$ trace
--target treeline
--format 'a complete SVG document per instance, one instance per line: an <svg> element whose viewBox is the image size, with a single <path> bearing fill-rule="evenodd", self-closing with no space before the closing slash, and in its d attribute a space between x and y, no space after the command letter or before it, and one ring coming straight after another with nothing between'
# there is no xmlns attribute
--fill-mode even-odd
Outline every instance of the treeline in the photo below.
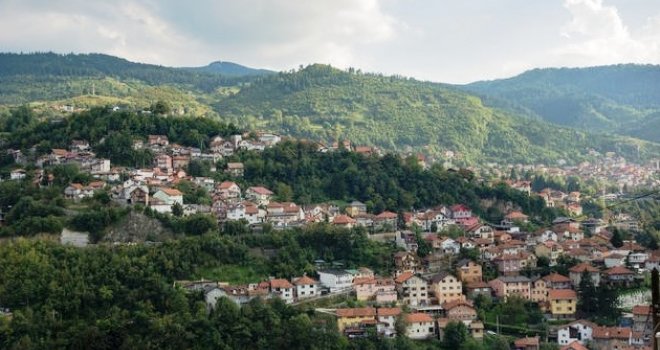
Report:
<svg viewBox="0 0 660 350"><path fill-rule="evenodd" d="M414 157L404 159L396 155L389 154L382 157L368 156L346 151L323 153L317 151L316 145L304 142L285 141L260 153L245 152L232 159L244 161L245 171L244 184L263 185L274 190L280 199L305 204L336 200L345 201L358 200L364 202L370 212L379 213L384 210L399 212L446 204L465 203L489 221L499 222L504 214L494 206L485 208L482 199L490 199L520 207L524 211L539 221L550 221L557 213L556 209L546 208L541 197L530 196L503 185L491 187L476 181L472 173L466 170L449 171L436 164L426 171L419 165Z"/></svg>
<svg viewBox="0 0 660 350"><path fill-rule="evenodd" d="M226 77L211 71L180 69L132 62L120 58L102 54L68 54L64 55L52 53L36 53L28 54L0 53L0 78L16 76L32 76L43 79L51 77L115 77L123 79L140 80L152 85L173 84L187 85L206 92L210 92L220 86L231 86L252 80L252 77Z"/></svg>

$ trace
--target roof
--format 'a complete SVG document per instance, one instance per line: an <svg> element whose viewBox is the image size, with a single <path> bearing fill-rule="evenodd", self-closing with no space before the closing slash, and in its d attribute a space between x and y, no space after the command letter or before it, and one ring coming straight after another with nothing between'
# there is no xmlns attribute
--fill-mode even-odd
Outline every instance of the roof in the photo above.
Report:
<svg viewBox="0 0 660 350"><path fill-rule="evenodd" d="M326 270L322 270L318 271L319 275L321 273L331 274L336 276L349 275L350 275L350 273L344 270L332 269L324 269Z"/></svg>
<svg viewBox="0 0 660 350"><path fill-rule="evenodd" d="M518 339L514 341L515 346L516 348L520 347L533 346L538 346L539 344L539 337L537 336L535 337L527 337Z"/></svg>
<svg viewBox="0 0 660 350"><path fill-rule="evenodd" d="M589 350L588 348L583 345L578 341L573 341L573 342L559 349L562 350Z"/></svg>
<svg viewBox="0 0 660 350"><path fill-rule="evenodd" d="M548 296L549 300L563 300L567 299L576 300L577 298L577 294L574 290L568 289L552 289L548 291Z"/></svg>
<svg viewBox="0 0 660 350"><path fill-rule="evenodd" d="M369 307L363 308L352 308L336 309L336 315L339 317L361 317L376 316L376 309Z"/></svg>
<svg viewBox="0 0 660 350"><path fill-rule="evenodd" d="M471 301L465 300L455 300L450 302L446 302L442 304L443 309L448 310L450 310L456 307L461 306L466 306L470 308L474 309L474 307Z"/></svg>
<svg viewBox="0 0 660 350"><path fill-rule="evenodd" d="M409 323L417 323L434 322L433 318L427 314L423 313L413 313L406 316L406 321Z"/></svg>
<svg viewBox="0 0 660 350"><path fill-rule="evenodd" d="M397 316L401 313L401 309L397 307L393 308L378 308L377 312L378 316Z"/></svg>
<svg viewBox="0 0 660 350"><path fill-rule="evenodd" d="M346 215L339 215L335 217L333 221L333 224L352 224L356 222L356 220Z"/></svg>
<svg viewBox="0 0 660 350"><path fill-rule="evenodd" d="M469 283L466 285L467 289L472 289L491 288L488 284L488 283L482 281L480 282L473 282Z"/></svg>
<svg viewBox="0 0 660 350"><path fill-rule="evenodd" d="M415 275L411 272L405 272L395 278L395 282L398 283L403 283Z"/></svg>
<svg viewBox="0 0 660 350"><path fill-rule="evenodd" d="M519 211L513 211L506 215L505 218L514 220L519 219L523 219L523 220L528 218L528 216Z"/></svg>
<svg viewBox="0 0 660 350"><path fill-rule="evenodd" d="M242 169L244 168L243 163L233 162L235 163L229 162L231 163L227 163L227 168L230 169Z"/></svg>
<svg viewBox="0 0 660 350"><path fill-rule="evenodd" d="M251 187L247 189L261 195L272 195L273 193L273 192L266 188L261 186L254 186L256 187Z"/></svg>
<svg viewBox="0 0 660 350"><path fill-rule="evenodd" d="M432 283L438 283L445 279L445 278L450 276L455 278L457 281L457 279L454 275L450 273L445 271L446 272L441 272L435 275L431 278Z"/></svg>
<svg viewBox="0 0 660 350"><path fill-rule="evenodd" d="M581 273L585 271L590 272L599 272L599 270L595 267L586 262L577 265L570 268L568 272L572 272Z"/></svg>
<svg viewBox="0 0 660 350"><path fill-rule="evenodd" d="M273 288L281 288L286 289L293 288L293 286L288 280L284 279L274 279L270 280L270 287Z"/></svg>
<svg viewBox="0 0 660 350"><path fill-rule="evenodd" d="M495 280L499 280L506 283L528 282L532 282L531 281L528 277L521 275L517 275L519 276L501 276L495 279Z"/></svg>
<svg viewBox="0 0 660 350"><path fill-rule="evenodd" d="M632 312L635 315L650 315L651 313L651 306L649 305L637 305L633 307Z"/></svg>
<svg viewBox="0 0 660 350"><path fill-rule="evenodd" d="M363 277L359 278L355 278L353 282L354 285L373 284L376 284L376 279L372 277Z"/></svg>
<svg viewBox="0 0 660 350"><path fill-rule="evenodd" d="M543 278L545 281L555 283L566 283L572 281L567 277L557 273L553 273L544 277Z"/></svg>
<svg viewBox="0 0 660 350"><path fill-rule="evenodd" d="M622 266L615 266L605 271L606 274L609 275L621 275L634 274L634 272Z"/></svg>
<svg viewBox="0 0 660 350"><path fill-rule="evenodd" d="M457 204L450 207L450 208L452 212L461 211L470 211L471 209L465 205L463 204Z"/></svg>
<svg viewBox="0 0 660 350"><path fill-rule="evenodd" d="M397 214L389 211L384 211L376 216L375 218L380 219L395 219L397 218Z"/></svg>
<svg viewBox="0 0 660 350"><path fill-rule="evenodd" d="M160 190L169 196L182 196L183 194L182 192L176 189L170 188L161 188Z"/></svg>
<svg viewBox="0 0 660 350"><path fill-rule="evenodd" d="M632 331L630 327L594 327L592 335L593 339L629 339L632 334Z"/></svg>
<svg viewBox="0 0 660 350"><path fill-rule="evenodd" d="M220 190L224 189L228 189L234 186L238 186L237 185L235 182L229 181L224 181L218 186Z"/></svg>
<svg viewBox="0 0 660 350"><path fill-rule="evenodd" d="M298 286L301 285L310 285L317 284L319 283L315 280L307 276L302 276L302 277L294 279L292 283Z"/></svg>

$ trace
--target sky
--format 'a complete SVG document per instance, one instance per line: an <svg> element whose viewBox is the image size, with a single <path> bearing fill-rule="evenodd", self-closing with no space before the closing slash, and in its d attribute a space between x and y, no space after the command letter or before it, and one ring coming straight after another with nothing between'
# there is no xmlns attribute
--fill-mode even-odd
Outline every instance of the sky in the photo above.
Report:
<svg viewBox="0 0 660 350"><path fill-rule="evenodd" d="M287 71L312 63L326 63L341 68L355 67L364 71L407 76L439 82L458 83L510 77L532 68L553 67L577 67L625 63L643 63L660 64L660 0L270 0L0 0L0 51L11 52L106 53L133 61L170 66L202 66L214 61L230 61L253 67Z"/></svg>

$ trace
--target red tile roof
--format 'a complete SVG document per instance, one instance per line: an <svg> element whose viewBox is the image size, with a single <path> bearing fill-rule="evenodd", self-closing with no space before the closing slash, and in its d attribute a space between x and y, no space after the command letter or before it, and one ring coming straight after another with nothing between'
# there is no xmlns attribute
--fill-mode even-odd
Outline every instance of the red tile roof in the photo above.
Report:
<svg viewBox="0 0 660 350"><path fill-rule="evenodd" d="M632 331L630 327L594 327L592 337L595 339L623 339L627 340L632 335Z"/></svg>
<svg viewBox="0 0 660 350"><path fill-rule="evenodd" d="M615 266L605 271L606 274L609 275L623 275L634 274L634 272L622 266Z"/></svg>
<svg viewBox="0 0 660 350"><path fill-rule="evenodd" d="M353 282L354 285L373 284L376 284L376 279L372 277L363 277L359 278L355 278Z"/></svg>
<svg viewBox="0 0 660 350"><path fill-rule="evenodd" d="M293 288L293 286L288 280L284 279L274 279L270 280L270 287L273 288L279 288L286 289Z"/></svg>
<svg viewBox="0 0 660 350"><path fill-rule="evenodd" d="M260 186L255 186L257 187L251 187L248 189L260 195L272 195L273 193L268 189L264 187Z"/></svg>
<svg viewBox="0 0 660 350"><path fill-rule="evenodd" d="M576 300L577 298L577 294L574 290L568 289L552 289L548 291L548 299L551 300L566 300L564 299Z"/></svg>
<svg viewBox="0 0 660 350"><path fill-rule="evenodd" d="M578 341L573 341L573 342L561 348L560 350L589 350L588 348L583 345Z"/></svg>
<svg viewBox="0 0 660 350"><path fill-rule="evenodd" d="M409 323L419 323L434 322L432 317L427 314L423 313L413 313L406 316L406 321Z"/></svg>
<svg viewBox="0 0 660 350"><path fill-rule="evenodd" d="M303 276L294 280L293 283L294 284L298 286L303 285L310 285L317 284L319 283L315 280L307 276Z"/></svg>
<svg viewBox="0 0 660 350"><path fill-rule="evenodd" d="M339 215L335 217L333 221L333 224L344 225L349 224L353 224L357 221L352 218L346 215Z"/></svg>
<svg viewBox="0 0 660 350"><path fill-rule="evenodd" d="M361 317L376 316L376 309L369 307L363 308L352 308L336 309L336 315L339 317Z"/></svg>
<svg viewBox="0 0 660 350"><path fill-rule="evenodd" d="M632 312L635 315L650 315L651 313L651 309L650 305L637 305L633 307Z"/></svg>
<svg viewBox="0 0 660 350"><path fill-rule="evenodd" d="M544 277L543 278L545 281L553 283L566 283L572 281L567 277L557 273L553 273Z"/></svg>
<svg viewBox="0 0 660 350"><path fill-rule="evenodd" d="M160 190L169 196L182 196L183 194L183 193L176 189L170 188L163 188Z"/></svg>
<svg viewBox="0 0 660 350"><path fill-rule="evenodd" d="M527 337L518 339L514 341L514 343L516 348L520 347L533 346L538 346L539 344L539 338L538 336L536 337Z"/></svg>
<svg viewBox="0 0 660 350"><path fill-rule="evenodd" d="M377 312L378 316L397 316L401 313L401 309L397 307L393 308L378 308Z"/></svg>
<svg viewBox="0 0 660 350"><path fill-rule="evenodd" d="M405 272L395 278L395 282L398 283L403 283L415 275L411 272Z"/></svg>

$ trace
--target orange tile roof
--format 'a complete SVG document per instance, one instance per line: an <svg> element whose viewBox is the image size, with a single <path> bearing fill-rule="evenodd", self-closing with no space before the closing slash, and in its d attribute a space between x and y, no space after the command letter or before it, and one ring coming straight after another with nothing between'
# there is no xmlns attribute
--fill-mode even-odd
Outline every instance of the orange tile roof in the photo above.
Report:
<svg viewBox="0 0 660 350"><path fill-rule="evenodd" d="M340 224L338 225L347 224L352 224L356 222L354 219L346 215L339 215L335 217L333 221L333 224Z"/></svg>
<svg viewBox="0 0 660 350"><path fill-rule="evenodd" d="M406 316L406 321L409 323L420 323L433 322L433 318L427 314L423 313L413 313Z"/></svg>
<svg viewBox="0 0 660 350"><path fill-rule="evenodd" d="M593 330L592 337L595 339L628 339L632 335L632 331L630 327L594 327Z"/></svg>
<svg viewBox="0 0 660 350"><path fill-rule="evenodd" d="M566 300L564 299L576 300L577 298L577 294L574 290L568 289L552 289L548 291L548 296L549 300L561 300L559 299Z"/></svg>
<svg viewBox="0 0 660 350"><path fill-rule="evenodd" d="M183 194L183 193L176 189L172 188L163 188L160 190L169 196L182 196Z"/></svg>
<svg viewBox="0 0 660 350"><path fill-rule="evenodd" d="M395 219L397 218L397 214L392 212L386 211L384 211L376 216L377 219Z"/></svg>
<svg viewBox="0 0 660 350"><path fill-rule="evenodd" d="M358 278L355 278L353 282L354 285L371 284L376 284L376 279L372 277L362 277Z"/></svg>
<svg viewBox="0 0 660 350"><path fill-rule="evenodd" d="M293 286L288 280L284 279L272 279L274 280L270 280L270 287L273 288L279 288L286 289L293 288Z"/></svg>
<svg viewBox="0 0 660 350"><path fill-rule="evenodd" d="M336 309L336 315L339 317L361 317L376 316L376 309L369 307L363 308L352 308Z"/></svg>
<svg viewBox="0 0 660 350"><path fill-rule="evenodd" d="M403 273L397 277L396 276L395 282L398 283L403 283L415 275L411 272L405 272Z"/></svg>
<svg viewBox="0 0 660 350"><path fill-rule="evenodd" d="M251 187L248 189L260 195L272 195L273 193L268 189L264 187L260 186L254 186L256 187Z"/></svg>
<svg viewBox="0 0 660 350"><path fill-rule="evenodd" d="M590 272L598 272L599 270L588 263L584 261L584 263L579 264L572 267L568 270L571 272L581 273L585 271Z"/></svg>
<svg viewBox="0 0 660 350"><path fill-rule="evenodd" d="M293 281L293 284L298 285L310 285L317 284L319 283L315 280L307 276L303 276L303 277L298 278Z"/></svg>
<svg viewBox="0 0 660 350"><path fill-rule="evenodd" d="M615 266L605 271L606 274L611 275L619 275L634 274L634 272L622 266Z"/></svg>
<svg viewBox="0 0 660 350"><path fill-rule="evenodd" d="M583 345L578 341L573 341L573 342L561 348L560 350L589 350L588 348Z"/></svg>
<svg viewBox="0 0 660 350"><path fill-rule="evenodd" d="M527 337L518 339L514 341L514 343L516 348L520 347L533 346L538 346L539 344L539 338L538 336L536 337Z"/></svg>
<svg viewBox="0 0 660 350"><path fill-rule="evenodd" d="M557 273L553 273L544 277L543 278L545 281L555 283L560 283L571 282L570 278L567 277Z"/></svg>
<svg viewBox="0 0 660 350"><path fill-rule="evenodd" d="M651 306L649 305L637 305L633 307L632 312L635 315L650 315L651 313Z"/></svg>
<svg viewBox="0 0 660 350"><path fill-rule="evenodd" d="M378 308L377 312L378 316L397 316L401 313L401 309L397 307L393 308Z"/></svg>

